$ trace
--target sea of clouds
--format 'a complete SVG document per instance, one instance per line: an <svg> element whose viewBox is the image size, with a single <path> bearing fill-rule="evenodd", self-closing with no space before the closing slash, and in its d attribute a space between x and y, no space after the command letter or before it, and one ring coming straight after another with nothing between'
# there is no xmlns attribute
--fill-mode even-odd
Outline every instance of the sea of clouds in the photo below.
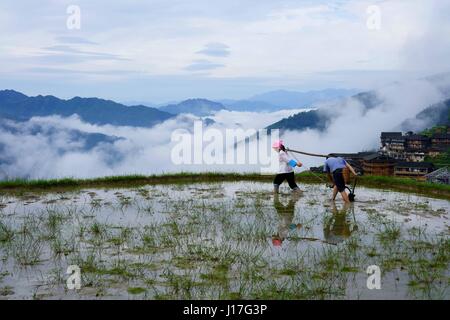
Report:
<svg viewBox="0 0 450 320"><path fill-rule="evenodd" d="M151 128L142 128L106 125L95 125L84 122L77 115L65 118L57 116L33 118L26 122L3 121L8 124L8 129L0 125L0 177L5 180L18 177L31 178L52 178L73 177L82 178L130 174L156 174L187 171L209 171L260 172L260 166L248 164L174 164L172 152L175 146L180 143L172 139L174 132L193 134L194 123L203 119L192 115L182 115L168 120ZM367 109L358 99L350 98L318 105L320 112L332 118L325 131L309 129L301 131L287 131L282 134L285 145L293 149L319 153L344 152L354 152L378 149L380 132L401 129L401 124L432 104L438 103L448 97L442 87L428 80L416 80L387 86L376 91L377 97L383 102L372 109ZM212 129L221 132L232 129L261 129L281 119L306 110L283 110L275 112L240 112L223 110L209 117L214 123L203 126L204 132ZM85 149L83 137L74 138L73 131L85 133L97 133L118 138L112 141L98 144L92 148ZM252 148L241 144L236 147L235 141L224 141L223 152L246 153ZM319 158L299 156L306 169L320 164L323 160ZM428 124L426 120L414 122L416 131L425 128ZM256 139L250 139L249 144L256 143ZM204 142L202 147L207 148L208 143Z"/></svg>

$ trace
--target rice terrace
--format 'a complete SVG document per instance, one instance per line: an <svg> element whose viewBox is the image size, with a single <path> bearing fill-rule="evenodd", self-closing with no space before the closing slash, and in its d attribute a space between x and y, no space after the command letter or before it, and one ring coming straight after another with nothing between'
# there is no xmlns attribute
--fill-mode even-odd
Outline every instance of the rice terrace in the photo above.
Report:
<svg viewBox="0 0 450 320"><path fill-rule="evenodd" d="M147 318L186 319L215 318L281 319L285 313L300 318L310 311L319 319L329 312L332 320L338 315L361 317L388 314L399 319L408 318L407 312L426 319L438 306L447 307L450 295L450 0L276 0L260 0L38 1L0 1L0 294L0 301L16 315L23 311L61 318L69 314L109 313L127 320L136 313ZM396 305L388 313L380 300Z"/></svg>
<svg viewBox="0 0 450 320"><path fill-rule="evenodd" d="M443 186L439 194L431 194L425 189L405 192L385 187L379 182L363 181L356 201L347 205L339 199L336 204L326 199L330 191L322 184L313 183L313 177L307 173L298 175L300 194L291 193L286 185L281 187L279 195L274 195L272 183L261 176L225 174L179 174L166 177L121 177L93 180L17 181L3 182L0 186L0 297L8 299L385 299L449 299L450 228L449 223L449 189ZM377 265L381 271L381 289L367 289L367 267ZM67 267L77 265L81 274L80 290L69 290L67 284Z"/></svg>

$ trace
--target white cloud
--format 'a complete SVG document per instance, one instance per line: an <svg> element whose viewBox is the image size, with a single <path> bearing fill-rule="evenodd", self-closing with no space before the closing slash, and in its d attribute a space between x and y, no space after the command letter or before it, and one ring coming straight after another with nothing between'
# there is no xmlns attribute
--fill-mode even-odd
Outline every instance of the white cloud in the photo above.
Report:
<svg viewBox="0 0 450 320"><path fill-rule="evenodd" d="M12 177L25 176L36 178L63 177L69 176L84 177L125 174L146 174L183 171L259 171L259 166L243 165L198 165L174 165L171 159L171 151L175 143L171 141L171 135L176 130L182 129L193 132L193 122L197 117L190 115L180 115L151 128L138 128L107 125L100 126L85 123L75 116L64 118L56 117L34 118L24 124L16 124L17 133L0 132L0 145L4 145L1 158L5 161L0 167L1 171ZM332 121L327 129L323 132L312 130L286 132L283 137L286 145L294 149L320 153L345 152L355 152L378 148L380 131L399 130L403 121L412 117L428 106L441 101L446 96L427 80L416 80L384 87L377 91L377 95L383 102L377 107L367 110L355 98L349 98L336 103L322 105L320 111L332 115ZM227 111L223 110L210 117L217 122L209 128L214 128L222 132L227 129L239 128L248 129L259 129L291 115L301 110L285 110L263 113ZM68 130L77 130L88 133L98 133L124 138L109 144L101 144L88 151L83 150L80 141L71 139ZM320 164L322 160L318 158L299 156L300 160L308 167ZM41 133L33 135L32 128L41 127ZM233 146L233 141L225 141L228 147ZM239 154L246 152L241 147ZM210 143L204 142L204 148ZM447 79L446 87L450 87Z"/></svg>
<svg viewBox="0 0 450 320"><path fill-rule="evenodd" d="M73 95L86 90L86 80L97 81L99 87L106 81L120 81L124 89L121 98L114 89L109 89L109 97L131 100L134 96L126 96L137 79L142 80L152 76L186 76L186 85L199 86L189 82L189 77L197 73L197 68L185 68L199 58L199 53L206 44L222 43L230 50L208 55L210 64L221 68L209 68L201 76L214 78L219 86L222 78L260 79L275 82L280 86L323 86L331 85L353 87L359 82L361 75L341 77L338 70L357 70L380 71L364 81L366 88L377 84L384 79L384 71L429 73L448 70L449 37L450 21L445 14L450 11L450 4L443 0L422 1L418 0L377 1L382 13L381 31L371 31L366 28L367 8L373 1L324 2L298 1L230 1L214 4L209 1L188 2L142 1L123 2L113 1L103 4L87 1L79 1L82 12L82 29L72 33L65 28L66 8L70 1L48 1L36 6L30 1L0 4L0 15L10 17L6 20L0 19L3 27L0 57L0 66L4 76L10 75L25 82L31 77L44 79L50 88L59 78L54 74L45 72L45 68L59 67L63 69L90 71L84 75L67 73L73 87ZM61 45L68 39L82 52L99 52L115 57L125 57L130 60L66 59L57 58L43 60L36 57L44 48ZM126 70L128 74L104 74L110 70ZM320 73L338 71L333 75L318 77ZM95 71L102 75L93 79ZM209 88L203 88L207 97ZM151 100L151 90L146 100ZM175 99L167 95L166 100Z"/></svg>
<svg viewBox="0 0 450 320"><path fill-rule="evenodd" d="M222 124L229 128L241 127L246 128L264 128L270 125L279 120L290 116L299 112L304 112L312 109L290 109L288 110L281 110L273 112L240 112L224 110L218 111L215 115L210 117L217 122Z"/></svg>
<svg viewBox="0 0 450 320"><path fill-rule="evenodd" d="M406 119L410 119L427 107L448 98L436 86L425 80L415 80L384 87L376 91L377 96L381 99L382 103L373 109L366 110L360 101L350 98L346 99L344 103L323 106L324 112L332 115L332 121L324 133L314 130L308 130L301 132L291 131L286 133L284 137L287 145L294 149L298 149L322 154L335 153L348 153L372 150L378 150L380 142L380 133L384 131L401 130L401 125ZM322 159L311 157L301 157L307 167L321 164ZM423 123L416 129L423 129L427 123ZM447 88L450 86L447 77Z"/></svg>
<svg viewBox="0 0 450 320"><path fill-rule="evenodd" d="M207 166L179 166L172 163L171 156L171 151L175 143L171 141L172 132L182 129L192 132L194 121L200 119L191 115L181 115L176 118L170 119L152 128L142 128L106 125L101 126L89 124L82 121L76 116L62 118L58 116L44 117L35 117L25 123L16 124L17 133L11 134L0 129L0 144L5 146L5 151L2 155L2 160L9 159L6 163L0 164L0 172L10 177L24 176L32 178L88 177L123 174L147 174L182 171L246 170L258 168L247 166L227 166L223 167ZM286 110L273 113L244 113L234 112L220 113L212 117L218 122L212 126L222 132L226 129L236 127L235 120L239 119L244 128L252 128L257 129L278 120L282 117L293 114L297 110ZM83 150L80 141L73 142L66 130L77 130L87 133L99 133L123 138L111 144L101 144L91 150ZM41 132L37 135L32 133L34 128L42 128Z"/></svg>

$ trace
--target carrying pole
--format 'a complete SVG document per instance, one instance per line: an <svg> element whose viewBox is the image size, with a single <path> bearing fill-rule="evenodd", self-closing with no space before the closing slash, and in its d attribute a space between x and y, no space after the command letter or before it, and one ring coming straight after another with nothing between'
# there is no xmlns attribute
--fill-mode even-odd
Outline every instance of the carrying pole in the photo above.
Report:
<svg viewBox="0 0 450 320"><path fill-rule="evenodd" d="M312 171L311 172L311 168L308 168L309 171L322 182L325 182L323 183L327 184L327 181L326 181L320 177L320 176L316 174ZM292 155L297 162L301 162L295 157L296 156L292 154ZM287 148L286 147L286 151L294 152L294 151Z"/></svg>
<svg viewBox="0 0 450 320"><path fill-rule="evenodd" d="M311 156L320 157L324 157L324 158L328 157L328 155L318 154L311 153L295 150L288 148L286 148L286 150L292 152L301 154Z"/></svg>

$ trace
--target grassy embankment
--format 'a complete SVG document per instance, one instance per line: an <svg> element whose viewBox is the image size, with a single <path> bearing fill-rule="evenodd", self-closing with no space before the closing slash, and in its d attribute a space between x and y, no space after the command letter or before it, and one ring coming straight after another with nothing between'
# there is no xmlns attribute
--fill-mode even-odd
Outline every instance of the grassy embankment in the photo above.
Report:
<svg viewBox="0 0 450 320"><path fill-rule="evenodd" d="M263 175L256 173L246 173L242 174L234 173L212 173L184 173L153 175L148 176L140 175L116 176L88 179L75 179L71 178L42 180L28 180L20 179L0 181L0 192L15 193L21 193L29 191L63 191L68 189L87 188L115 188L132 187L150 184L175 184L235 181L251 181L272 182L273 176L269 175ZM391 177L373 176L362 176L358 178L358 185L375 188L389 189L399 191L416 193L424 195L450 199L450 186L417 181L412 179ZM309 172L304 172L297 175L298 181L305 183L323 183L326 179L325 175L313 174Z"/></svg>

